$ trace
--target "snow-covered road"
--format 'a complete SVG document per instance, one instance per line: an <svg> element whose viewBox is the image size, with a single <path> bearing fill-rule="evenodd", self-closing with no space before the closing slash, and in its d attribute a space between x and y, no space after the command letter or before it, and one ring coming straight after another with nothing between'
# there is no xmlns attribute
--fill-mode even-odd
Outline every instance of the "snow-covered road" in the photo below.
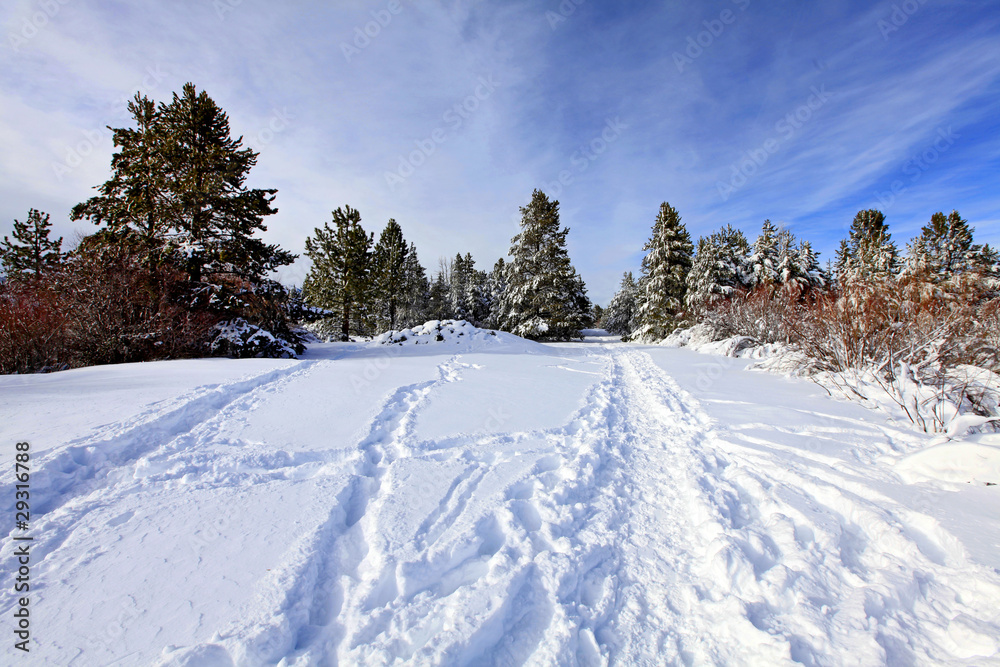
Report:
<svg viewBox="0 0 1000 667"><path fill-rule="evenodd" d="M668 349L599 342L541 346L511 337L469 337L426 346L381 347L359 344L316 345L301 362L168 362L0 380L3 447L3 532L14 536L12 443L32 441L32 653L17 664L323 665L434 664L690 664L765 665L1000 664L1000 549L997 487L905 485L892 464L929 441L858 406L833 401L806 382L744 371L741 362ZM0 615L9 624L16 604L14 544L9 538L0 552ZM26 408L49 413L46 423L32 423ZM2 649L13 659L12 639Z"/></svg>

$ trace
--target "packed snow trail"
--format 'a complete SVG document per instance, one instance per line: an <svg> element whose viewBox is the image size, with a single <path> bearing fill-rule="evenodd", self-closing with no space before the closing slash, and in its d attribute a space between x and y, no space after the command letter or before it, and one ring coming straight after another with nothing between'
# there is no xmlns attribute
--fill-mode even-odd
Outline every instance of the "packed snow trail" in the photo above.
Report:
<svg viewBox="0 0 1000 667"><path fill-rule="evenodd" d="M263 374L199 388L40 456L33 595L37 664L296 665L407 664L729 664L999 664L1000 575L970 558L962 543L925 513L898 500L899 480L878 457L909 437L861 424L858 408L827 401L800 423L724 423L663 369L692 367L674 351L626 345L522 346L491 340L488 351L469 345L395 351L329 345L330 353ZM0 615L13 613L10 541L0 554ZM739 396L720 382L710 400L737 404Z"/></svg>

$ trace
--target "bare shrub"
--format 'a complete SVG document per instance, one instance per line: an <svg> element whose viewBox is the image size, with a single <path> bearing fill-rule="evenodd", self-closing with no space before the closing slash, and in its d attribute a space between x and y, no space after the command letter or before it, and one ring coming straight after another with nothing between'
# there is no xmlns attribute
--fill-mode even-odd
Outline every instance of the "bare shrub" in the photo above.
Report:
<svg viewBox="0 0 1000 667"><path fill-rule="evenodd" d="M800 293L787 290L778 290L769 286L763 286L748 292L738 291L728 298L716 301L708 307L703 316L703 321L711 327L714 336L720 339L732 336L749 336L761 343L791 342L789 337L790 331L787 321L799 308Z"/></svg>
<svg viewBox="0 0 1000 667"><path fill-rule="evenodd" d="M39 281L34 281L27 283L0 283L0 373L6 374L31 372L65 367L69 362L69 355L65 344L67 317L64 304L51 284Z"/></svg>

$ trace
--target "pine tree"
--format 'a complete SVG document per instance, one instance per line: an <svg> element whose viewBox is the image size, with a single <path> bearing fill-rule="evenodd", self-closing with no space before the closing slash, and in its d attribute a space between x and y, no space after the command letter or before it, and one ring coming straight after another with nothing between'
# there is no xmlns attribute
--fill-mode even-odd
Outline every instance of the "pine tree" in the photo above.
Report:
<svg viewBox="0 0 1000 667"><path fill-rule="evenodd" d="M642 262L643 275L640 281L640 302L636 330L632 338L649 341L659 340L665 337L679 325L678 316L684 304L687 286L686 279L691 266L694 249L689 235L676 210L664 201L654 224L651 236L643 248L647 253Z"/></svg>
<svg viewBox="0 0 1000 667"><path fill-rule="evenodd" d="M634 280L632 272L625 272L618 291L612 298L603 316L604 329L613 334L626 337L635 329L636 318L638 307L637 301L638 293L638 286Z"/></svg>
<svg viewBox="0 0 1000 667"><path fill-rule="evenodd" d="M489 314L486 324L491 328L504 328L501 322L502 316L502 304L508 288L507 272L509 267L503 258L499 258L488 276L486 289L489 301Z"/></svg>
<svg viewBox="0 0 1000 667"><path fill-rule="evenodd" d="M171 169L167 159L170 149L167 130L155 102L137 93L127 106L136 128L112 128L114 146L119 149L112 157L110 179L97 188L100 194L74 207L72 213L73 220L86 218L106 229L112 237L121 241L135 241L147 266L152 268L169 255L173 247L182 243L182 203L170 180Z"/></svg>
<svg viewBox="0 0 1000 667"><path fill-rule="evenodd" d="M464 257L459 252L452 262L452 266L448 300L450 314L453 319L468 321L473 324L475 307L474 284L474 262L470 254Z"/></svg>
<svg viewBox="0 0 1000 667"><path fill-rule="evenodd" d="M62 237L51 241L49 237L51 230L50 216L35 209L30 209L27 220L23 222L14 219L13 241L6 235L0 245L0 263L7 278L12 280L19 281L38 278L58 267L64 258L61 252Z"/></svg>
<svg viewBox="0 0 1000 667"><path fill-rule="evenodd" d="M796 272L802 277L804 285L815 288L823 288L827 287L830 281L826 271L822 267L819 261L819 253L812 250L811 242L803 240L799 246L796 259Z"/></svg>
<svg viewBox="0 0 1000 667"><path fill-rule="evenodd" d="M748 257L750 250L749 243L743 233L728 224L719 231L699 240L698 249L687 279L687 290L685 301L688 307L696 311L710 305L719 299L731 296L736 290L747 289L750 284Z"/></svg>
<svg viewBox="0 0 1000 667"><path fill-rule="evenodd" d="M687 289L685 297L685 303L689 309L697 311L710 304L716 299L719 294L716 274L720 263L722 250L712 236L699 238L693 260L692 267L687 276Z"/></svg>
<svg viewBox="0 0 1000 667"><path fill-rule="evenodd" d="M893 277L898 270L898 251L892 240L883 214L876 210L867 210L858 212L852 224L847 242L846 255L843 265L843 281L866 281L879 280Z"/></svg>
<svg viewBox="0 0 1000 667"><path fill-rule="evenodd" d="M508 287L501 303L503 327L525 338L563 340L581 337L581 331L590 320L590 303L582 280L573 268L566 249L566 238L569 230L560 228L558 201L550 201L542 191L536 189L528 206L521 208L521 230L513 239L509 254L512 258L507 275Z"/></svg>
<svg viewBox="0 0 1000 667"><path fill-rule="evenodd" d="M764 221L761 232L753 246L753 252L749 261L754 286L762 286L771 285L779 281L778 268L778 242L776 237L777 231L769 219Z"/></svg>
<svg viewBox="0 0 1000 667"><path fill-rule="evenodd" d="M409 249L403 237L402 229L394 219L390 219L380 236L372 257L371 278L371 299L375 311L374 316L377 330L396 330L399 322L399 314L407 298L407 278L406 274Z"/></svg>
<svg viewBox="0 0 1000 667"><path fill-rule="evenodd" d="M433 320L437 320L454 319L449 302L450 288L447 277L447 271L442 267L438 272L430 288L428 304L428 317Z"/></svg>
<svg viewBox="0 0 1000 667"><path fill-rule="evenodd" d="M73 208L73 219L86 218L103 225L115 235L138 239L149 254L165 247L179 255L178 261L196 283L206 274L229 274L253 282L262 281L271 270L293 262L296 256L253 236L257 232L267 231L262 219L277 212L272 206L276 189L248 189L245 182L259 155L250 148L242 148L242 138L232 140L228 117L203 90L200 94L190 82L169 103L155 107L151 101L138 95L128 106L137 127L132 129L113 129L115 143L121 150L112 158L113 177L98 189L101 194Z"/></svg>
<svg viewBox="0 0 1000 667"><path fill-rule="evenodd" d="M367 313L365 309L370 291L370 272L372 237L362 229L360 212L348 206L336 209L332 214L334 227L326 223L322 229L315 228L314 236L306 239L306 255L314 262L303 284L303 292L307 301L311 305L335 311L341 319L341 340L348 341L352 331L361 331Z"/></svg>
<svg viewBox="0 0 1000 667"><path fill-rule="evenodd" d="M941 211L933 214L930 222L921 229L921 234L912 240L908 247L907 272L922 275L934 282L943 282L956 275L979 269L982 246L973 245L973 235L974 231L956 210L946 217Z"/></svg>
<svg viewBox="0 0 1000 667"><path fill-rule="evenodd" d="M850 255L850 247L846 239L842 239L840 243L837 251L835 260L831 268L835 278L840 283L846 282L847 272Z"/></svg>
<svg viewBox="0 0 1000 667"><path fill-rule="evenodd" d="M423 323L427 318L428 304L430 297L430 285L424 267L420 264L415 245L411 243L404 264L404 285L399 328L410 327Z"/></svg>
<svg viewBox="0 0 1000 667"><path fill-rule="evenodd" d="M783 286L804 286L808 284L808 276L800 270L799 261L800 263L799 251L794 234L786 228L778 231L775 237L777 252L777 261L776 270L778 283Z"/></svg>
<svg viewBox="0 0 1000 667"><path fill-rule="evenodd" d="M572 307L572 319L573 325L582 329L588 329L594 326L593 304L587 295L587 292L584 280L574 269L573 273L568 283Z"/></svg>
<svg viewBox="0 0 1000 667"><path fill-rule="evenodd" d="M478 327L484 326L489 319L491 308L491 302L489 292L489 272L476 270L471 254L466 254L466 265L471 268L464 297L466 307L472 318L470 322Z"/></svg>

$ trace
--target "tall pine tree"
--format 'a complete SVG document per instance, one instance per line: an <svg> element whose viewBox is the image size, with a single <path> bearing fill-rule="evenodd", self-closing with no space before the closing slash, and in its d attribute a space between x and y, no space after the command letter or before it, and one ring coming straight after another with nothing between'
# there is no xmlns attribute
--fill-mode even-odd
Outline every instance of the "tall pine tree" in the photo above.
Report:
<svg viewBox="0 0 1000 667"><path fill-rule="evenodd" d="M427 320L428 303L430 298L430 285L424 267L420 264L415 245L411 243L407 253L404 265L404 284L399 326L401 328L414 326Z"/></svg>
<svg viewBox="0 0 1000 667"><path fill-rule="evenodd" d="M73 219L86 218L103 225L116 237L137 238L147 253L159 252L165 247L196 283L209 274L228 274L253 282L262 281L271 270L293 262L296 256L253 235L265 231L264 218L277 212L272 206L277 190L247 188L247 177L259 154L242 146L242 138L232 139L228 115L203 91L199 93L190 82L168 103L155 107L152 101L138 95L128 106L137 128L113 129L115 145L120 149L112 158L112 178L99 188L99 195L73 208Z"/></svg>
<svg viewBox="0 0 1000 667"><path fill-rule="evenodd" d="M634 329L637 312L638 285L634 279L632 272L626 272L623 276L619 289L613 297L603 315L604 328L610 333L627 338Z"/></svg>
<svg viewBox="0 0 1000 667"><path fill-rule="evenodd" d="M566 238L569 230L560 227L558 201L550 201L542 191L536 189L528 206L521 208L521 230L513 239L509 254L512 258L507 273L507 289L501 301L501 321L504 328L520 336L533 339L567 340L581 337L581 330L591 322L590 305L583 282L571 264L566 247Z"/></svg>
<svg viewBox="0 0 1000 667"><path fill-rule="evenodd" d="M394 219L390 219L380 236L373 253L371 272L371 299L373 303L376 330L394 330L398 328L400 311L407 299L407 262L409 251L400 226Z"/></svg>
<svg viewBox="0 0 1000 667"><path fill-rule="evenodd" d="M753 250L749 262L754 286L762 286L771 285L779 281L778 268L779 259L778 252L777 230L770 220L765 220L760 234L753 245Z"/></svg>
<svg viewBox="0 0 1000 667"><path fill-rule="evenodd" d="M680 325L679 317L685 300L687 285L687 275L691 267L694 248L689 235L676 209L663 202L653 227L651 236L643 248L647 253L642 262L643 275L640 281L640 303L636 330L632 336L637 339L653 342L665 337Z"/></svg>
<svg viewBox="0 0 1000 667"><path fill-rule="evenodd" d="M819 253L813 250L810 242L803 240L799 245L796 258L796 272L801 278L803 285L815 288L824 288L828 286L829 282L829 277L822 267L819 261Z"/></svg>
<svg viewBox="0 0 1000 667"><path fill-rule="evenodd" d="M487 279L487 291L489 302L489 314L486 325L492 328L501 328L502 303L508 288L508 266L504 259L500 257L495 264Z"/></svg>
<svg viewBox="0 0 1000 667"><path fill-rule="evenodd" d="M736 290L747 289L750 285L748 259L750 246L743 232L727 224L721 230L699 240L698 249L687 279L686 304L695 311L710 305L719 299L731 296Z"/></svg>
<svg viewBox="0 0 1000 667"><path fill-rule="evenodd" d="M373 237L365 232L361 225L360 213L349 206L336 209L332 214L333 227L326 223L323 228L315 228L314 236L306 239L306 255L314 262L303 284L303 294L308 304L334 311L340 321L340 336L343 341L349 340L352 332L363 333L363 321L368 314L365 309L369 297L371 250Z"/></svg>
<svg viewBox="0 0 1000 667"><path fill-rule="evenodd" d="M62 237L54 240L49 238L51 230L50 216L35 209L30 209L27 220L23 222L14 219L13 241L6 235L0 245L0 263L7 278L16 281L25 281L31 279L36 279L58 267L64 257L61 251Z"/></svg>
<svg viewBox="0 0 1000 667"><path fill-rule="evenodd" d="M921 234L912 240L908 248L907 271L927 278L933 282L943 282L958 274L980 270L982 247L973 244L974 229L968 225L968 221L962 218L956 210L946 217L942 212L933 213L929 223L921 229Z"/></svg>
<svg viewBox="0 0 1000 667"><path fill-rule="evenodd" d="M863 282L881 280L894 277L898 270L898 251L892 240L883 214L877 210L864 210L857 214L851 226L846 246L846 255L843 260L842 279L848 282L858 281Z"/></svg>

